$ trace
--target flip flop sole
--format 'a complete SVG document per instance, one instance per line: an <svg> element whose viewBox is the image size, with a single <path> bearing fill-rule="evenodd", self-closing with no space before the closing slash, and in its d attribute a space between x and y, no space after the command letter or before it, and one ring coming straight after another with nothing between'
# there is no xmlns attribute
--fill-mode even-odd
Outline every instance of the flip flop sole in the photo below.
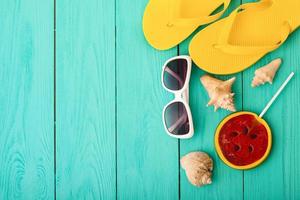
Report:
<svg viewBox="0 0 300 200"><path fill-rule="evenodd" d="M233 55L224 53L223 51L214 47L219 36L218 34L222 29L225 20L223 19L209 26L203 30L198 33L192 40L189 47L189 51L191 58L192 56L193 61L198 67L207 72L214 74L224 75L225 74L233 74L242 71L252 64L254 60L258 60L264 56L264 53L255 55Z"/></svg>
<svg viewBox="0 0 300 200"><path fill-rule="evenodd" d="M143 18L143 31L146 39L151 46L159 50L165 50L174 47L183 41L196 30L199 26L204 24L198 23L184 23L184 22L180 24L172 23L172 10L170 7L171 4L175 4L176 0L150 0L147 6L146 6ZM181 12L180 14L183 19L187 19L192 18L196 15L199 16L209 16L214 11L222 4L224 0L212 0L208 1L190 0L186 0L181 2Z"/></svg>
<svg viewBox="0 0 300 200"><path fill-rule="evenodd" d="M286 35L290 34L299 27L300 21L300 15L293 13L297 6L300 2L289 0L288 5L290 7L295 7L294 9L282 11L281 8L282 4L285 5L283 0L278 0L270 3L262 9L260 8L256 10L256 5L250 5L255 8L246 9L236 15L232 15L210 25L195 35L190 44L189 49L190 54L195 64L200 68L210 73L223 75L236 73L245 70L264 56L274 50L256 51L250 53L231 53L215 46L220 46L220 36L226 31L230 33L224 46L228 45L228 44L235 47L235 52L238 48L242 52L249 47L255 49L258 47L268 47L272 45L277 48L276 44L280 41L282 41L282 30L285 30ZM233 16L235 17L231 29L227 30L228 20L231 20ZM284 25L286 22L291 29L286 29ZM288 15L289 11L292 14Z"/></svg>

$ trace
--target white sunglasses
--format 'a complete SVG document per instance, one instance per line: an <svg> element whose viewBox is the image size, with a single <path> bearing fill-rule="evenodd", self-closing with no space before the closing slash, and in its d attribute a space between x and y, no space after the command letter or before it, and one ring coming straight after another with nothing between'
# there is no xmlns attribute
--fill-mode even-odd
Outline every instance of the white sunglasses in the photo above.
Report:
<svg viewBox="0 0 300 200"><path fill-rule="evenodd" d="M162 115L163 117L163 122L165 129L169 136L181 139L186 139L192 137L194 133L194 129L193 125L192 116L189 104L189 84L192 65L192 59L188 56L176 56L166 61L163 67L161 79L163 87L168 91L175 95L175 99L169 103L164 107Z"/></svg>

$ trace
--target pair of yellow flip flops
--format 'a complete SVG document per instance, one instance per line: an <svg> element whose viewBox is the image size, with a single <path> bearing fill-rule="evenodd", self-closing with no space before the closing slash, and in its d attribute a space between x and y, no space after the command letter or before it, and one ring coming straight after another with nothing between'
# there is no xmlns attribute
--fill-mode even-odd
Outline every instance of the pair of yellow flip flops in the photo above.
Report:
<svg viewBox="0 0 300 200"><path fill-rule="evenodd" d="M208 26L194 36L189 47L189 53L196 65L208 72L215 74L230 74L239 72L247 68L256 62L266 54L280 47L286 40L290 34L300 26L300 16L299 12L300 4L300 0L262 0L258 2L243 4L232 12L229 16L214 23ZM231 0L150 0L145 10L143 21L143 31L148 42L155 48L161 50L165 50L174 47L184 40L201 25L207 24L220 18L229 5ZM223 9L215 14L211 14L222 7Z"/></svg>

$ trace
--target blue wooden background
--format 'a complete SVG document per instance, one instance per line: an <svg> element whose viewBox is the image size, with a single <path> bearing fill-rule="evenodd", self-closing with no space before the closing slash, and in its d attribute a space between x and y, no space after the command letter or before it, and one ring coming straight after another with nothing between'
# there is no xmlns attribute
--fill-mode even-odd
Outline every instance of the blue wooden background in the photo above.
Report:
<svg viewBox="0 0 300 200"><path fill-rule="evenodd" d="M222 163L215 153L213 142L214 130L219 122L229 112L221 111L214 113L212 108L205 108L208 98L198 79L204 72L196 67L192 69L190 103L193 114L195 127L195 136L189 140L178 140L168 137L164 132L161 119L162 107L174 97L161 88L160 77L161 67L165 60L173 56L187 54L189 39L172 50L160 52L155 50L148 45L144 38L141 25L143 12L148 0L87 0L0 0L0 7L0 151L0 199L165 199L223 199L271 199L300 199L300 136L299 132L300 112L299 100L300 96L300 34L296 31L281 48L265 57L251 68L236 75L237 79L234 88L238 110L260 111L290 72L294 71L296 76L270 110L265 117L273 129L274 143L271 154L265 163L258 168L248 171L233 170ZM195 150L207 151L213 158L215 164L213 184L202 188L194 188L187 180L184 172L179 165L179 160L182 155ZM284 61L273 85L266 85L253 90L250 85L255 69L280 56ZM245 1L233 0L229 12Z"/></svg>

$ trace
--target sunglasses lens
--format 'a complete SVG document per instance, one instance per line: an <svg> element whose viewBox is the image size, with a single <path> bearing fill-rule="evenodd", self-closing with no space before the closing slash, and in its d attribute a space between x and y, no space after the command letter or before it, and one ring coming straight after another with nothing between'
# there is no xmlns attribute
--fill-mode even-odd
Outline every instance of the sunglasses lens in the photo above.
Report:
<svg viewBox="0 0 300 200"><path fill-rule="evenodd" d="M181 102L175 102L167 106L165 111L164 118L165 124L169 132L170 133L176 135L184 135L189 133L190 129L188 116L187 111L184 104Z"/></svg>
<svg viewBox="0 0 300 200"><path fill-rule="evenodd" d="M181 59L176 59L171 61L167 63L164 69L163 76L163 80L165 87L171 90L178 90L182 89L186 80L187 70L188 65L188 61L185 59L179 58Z"/></svg>

